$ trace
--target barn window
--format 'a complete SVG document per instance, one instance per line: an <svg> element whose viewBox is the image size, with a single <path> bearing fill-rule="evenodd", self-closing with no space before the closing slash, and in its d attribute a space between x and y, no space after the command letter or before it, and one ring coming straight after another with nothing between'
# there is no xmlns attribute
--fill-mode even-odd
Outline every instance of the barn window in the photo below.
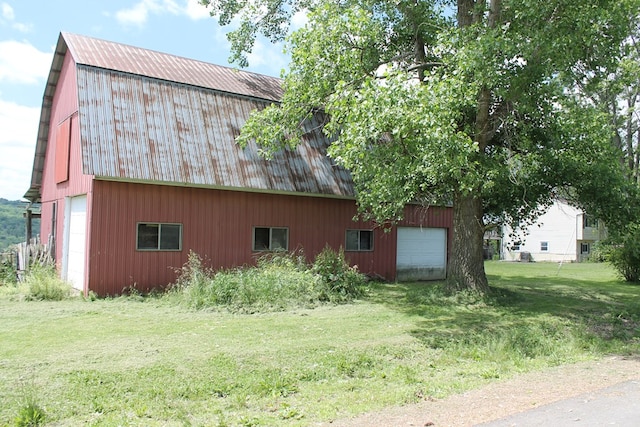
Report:
<svg viewBox="0 0 640 427"><path fill-rule="evenodd" d="M288 228L264 227L254 227L253 236L253 251L288 250Z"/></svg>
<svg viewBox="0 0 640 427"><path fill-rule="evenodd" d="M180 251L182 247L182 224L158 223L138 223L137 228L137 250L150 251Z"/></svg>
<svg viewBox="0 0 640 427"><path fill-rule="evenodd" d="M540 250L543 252L549 251L548 250L548 242L544 241L542 243L541 241L541 246Z"/></svg>
<svg viewBox="0 0 640 427"><path fill-rule="evenodd" d="M346 230L346 251L373 251L373 230Z"/></svg>

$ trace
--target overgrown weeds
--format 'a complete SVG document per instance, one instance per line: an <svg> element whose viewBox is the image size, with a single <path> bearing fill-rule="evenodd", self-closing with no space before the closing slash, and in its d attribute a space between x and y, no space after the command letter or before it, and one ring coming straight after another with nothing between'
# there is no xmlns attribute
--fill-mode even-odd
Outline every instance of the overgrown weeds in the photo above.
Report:
<svg viewBox="0 0 640 427"><path fill-rule="evenodd" d="M18 275L14 257L8 257L0 260L0 295L5 295L20 299L33 300L41 300L58 301L71 297L73 289L70 284L62 280L59 276L53 263L49 260L33 260L30 264L28 270Z"/></svg>
<svg viewBox="0 0 640 427"><path fill-rule="evenodd" d="M192 251L189 255L187 263L179 270L178 278L171 288L170 295L176 295L188 305L198 309L216 307L223 307L234 312L258 312L279 311L296 307L311 307L323 302L346 302L362 296L366 277L347 264L342 251L337 253L328 248L316 257L315 263L310 267L302 254L282 252L269 253L259 258L255 266L250 266L228 270L214 271L204 266L201 257Z"/></svg>
<svg viewBox="0 0 640 427"><path fill-rule="evenodd" d="M59 301L68 298L72 295L72 289L71 285L60 278L57 273L54 266L48 265L33 265L25 276L24 281L27 291L26 299L39 300Z"/></svg>
<svg viewBox="0 0 640 427"><path fill-rule="evenodd" d="M358 270L356 266L350 266L346 260L343 247L337 252L327 246L317 255L311 268L311 272L318 276L321 284L318 299L334 302L345 302L362 296L364 292L365 278Z"/></svg>

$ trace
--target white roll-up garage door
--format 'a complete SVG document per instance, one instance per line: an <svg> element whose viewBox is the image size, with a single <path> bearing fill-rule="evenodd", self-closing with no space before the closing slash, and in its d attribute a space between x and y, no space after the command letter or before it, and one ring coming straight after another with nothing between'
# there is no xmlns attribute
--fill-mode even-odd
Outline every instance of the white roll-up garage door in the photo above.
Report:
<svg viewBox="0 0 640 427"><path fill-rule="evenodd" d="M397 227L397 251L396 276L398 281L425 280L440 280L446 278L447 244L447 229L441 228Z"/></svg>

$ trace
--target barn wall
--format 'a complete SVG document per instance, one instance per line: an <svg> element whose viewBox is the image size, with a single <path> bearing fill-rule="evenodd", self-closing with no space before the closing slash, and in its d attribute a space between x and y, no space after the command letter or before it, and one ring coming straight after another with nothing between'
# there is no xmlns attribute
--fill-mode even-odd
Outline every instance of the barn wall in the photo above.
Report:
<svg viewBox="0 0 640 427"><path fill-rule="evenodd" d="M43 241L48 241L51 235L56 235L55 248L55 256L58 263L62 260L65 202L65 197L91 193L91 176L82 174L80 140L78 121L78 98L77 94L75 64L70 54L66 54L52 105L48 139L43 170L42 189L42 204L41 237ZM67 179L60 182L60 167L68 167ZM59 146L66 146L69 148L60 150ZM57 216L54 221L54 208ZM66 127L68 131L60 131ZM57 140L65 137L65 141Z"/></svg>
<svg viewBox="0 0 640 427"><path fill-rule="evenodd" d="M95 181L94 186L92 208L89 289L101 295L121 293L125 288L133 286L144 291L154 287L161 287L175 280L175 270L185 263L190 249L199 254L215 269L251 264L259 254L252 251L252 230L254 226L289 227L289 250L300 249L311 259L327 245L337 248L344 246L346 229L372 229L370 224L351 221L356 213L355 202L348 200L267 194L102 181ZM363 272L378 275L391 280L395 278L396 240L395 228L388 232L376 228L374 232L374 252L346 252L347 258ZM136 251L136 226L138 222L183 223L183 246L180 252L156 252ZM446 209L433 208L426 211L414 212L410 209L406 224L428 226L430 221L436 226L443 226L450 217Z"/></svg>

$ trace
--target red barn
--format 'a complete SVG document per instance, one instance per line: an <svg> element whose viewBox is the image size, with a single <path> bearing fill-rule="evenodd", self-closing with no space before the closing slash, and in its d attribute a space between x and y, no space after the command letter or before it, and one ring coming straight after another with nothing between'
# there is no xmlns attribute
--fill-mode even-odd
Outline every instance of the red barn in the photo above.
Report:
<svg viewBox="0 0 640 427"><path fill-rule="evenodd" d="M284 150L269 161L261 157L256 146L241 148L234 142L250 112L278 101L283 91L279 79L92 38L64 33L60 34L44 94L30 188L25 195L28 200L42 203L41 238L49 242L62 276L84 293L92 291L100 295L115 295L132 286L142 291L165 286L175 280L176 270L186 262L189 251L197 252L215 269L251 264L264 250L302 250L310 259L327 245L337 249L343 247L350 263L358 265L361 271L390 280L444 279L452 220L451 208L407 206L405 219L387 233L368 222L354 221L357 212L351 175L325 155L328 142L311 122L303 144L294 150Z"/></svg>

